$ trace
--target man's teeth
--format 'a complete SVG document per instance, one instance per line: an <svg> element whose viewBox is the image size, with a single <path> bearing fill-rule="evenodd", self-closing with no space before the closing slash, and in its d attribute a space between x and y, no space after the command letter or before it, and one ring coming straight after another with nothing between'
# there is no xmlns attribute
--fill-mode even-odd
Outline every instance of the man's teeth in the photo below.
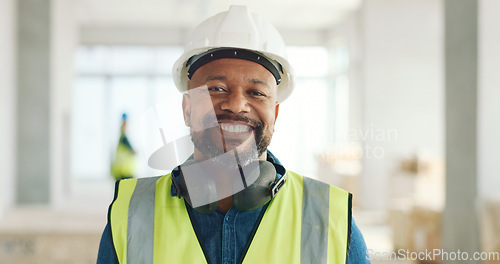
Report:
<svg viewBox="0 0 500 264"><path fill-rule="evenodd" d="M246 125L238 124L225 123L221 123L220 125L221 129L227 132L232 132L236 133L247 132L250 130L250 127Z"/></svg>

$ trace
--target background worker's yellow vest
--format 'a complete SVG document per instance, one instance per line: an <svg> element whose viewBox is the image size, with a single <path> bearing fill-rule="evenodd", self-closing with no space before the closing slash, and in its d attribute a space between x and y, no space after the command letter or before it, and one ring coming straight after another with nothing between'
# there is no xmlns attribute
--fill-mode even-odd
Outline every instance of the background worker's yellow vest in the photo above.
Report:
<svg viewBox="0 0 500 264"><path fill-rule="evenodd" d="M288 171L288 179L283 187L270 203L266 211L244 258L242 263L274 263L299 264L346 263L350 238L351 208L351 196L348 192ZM167 263L198 264L207 262L192 225L183 199L171 196L171 174L161 177L124 180L120 181L116 198L111 207L110 218L113 241L119 262L123 264L137 264L148 263L162 264Z"/></svg>
<svg viewBox="0 0 500 264"><path fill-rule="evenodd" d="M133 150L128 146L122 143L122 139L123 135L122 135L118 144L116 152L115 157L110 166L111 174L115 179L115 180L119 180L125 178L133 177L135 173L135 154Z"/></svg>

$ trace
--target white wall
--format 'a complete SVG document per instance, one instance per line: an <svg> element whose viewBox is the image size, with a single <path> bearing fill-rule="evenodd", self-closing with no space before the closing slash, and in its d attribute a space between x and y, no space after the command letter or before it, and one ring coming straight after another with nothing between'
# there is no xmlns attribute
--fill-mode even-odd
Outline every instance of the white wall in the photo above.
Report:
<svg viewBox="0 0 500 264"><path fill-rule="evenodd" d="M57 0L52 0L52 17L51 26L52 30L51 49L51 102L50 118L51 120L50 144L51 162L51 203L55 206L59 206L67 200L70 193L70 126L74 64L74 56L78 41L78 29L76 21L76 6L73 1ZM92 107L92 102L89 102L89 107Z"/></svg>
<svg viewBox="0 0 500 264"><path fill-rule="evenodd" d="M387 205L387 195L389 188L387 180L399 160L420 148L425 148L432 155L438 157L443 155L443 65L442 39L443 29L441 0L366 0L362 10L361 34L363 63L361 71L363 92L362 107L363 133L375 133L366 137L363 173L361 180L362 206L371 209L384 209ZM396 137L390 133L396 131ZM377 158L382 154L384 158Z"/></svg>
<svg viewBox="0 0 500 264"><path fill-rule="evenodd" d="M148 27L143 27L139 26L135 27L123 26L82 26L79 30L79 36L81 44L92 45L177 45L184 46L187 39L193 28ZM289 30L284 30L278 29L281 35L288 46L313 45L324 45L324 35L322 31L302 30L295 31Z"/></svg>
<svg viewBox="0 0 500 264"><path fill-rule="evenodd" d="M361 112L363 108L362 103L362 89L360 81L361 68L363 47L360 33L361 17L361 11L356 11L337 24L334 28L327 32L326 36L327 42L322 44L330 47L334 46L337 42L343 43L349 51L348 81L349 83L349 129L361 129L362 125L362 119L361 121L362 114Z"/></svg>
<svg viewBox="0 0 500 264"><path fill-rule="evenodd" d="M500 101L500 48L500 20L498 13L500 6L500 1L494 0L479 0L479 73L478 77L479 81L478 108L478 165L479 175L478 192L481 197L499 196L500 184Z"/></svg>
<svg viewBox="0 0 500 264"><path fill-rule="evenodd" d="M4 0L0 2L0 39L0 67L1 71L0 76L0 166L1 170L0 177L0 217L12 204L14 195L13 190L15 189L13 184L14 180L15 166L15 111L16 107L15 100L16 96L15 83L15 25L15 0Z"/></svg>

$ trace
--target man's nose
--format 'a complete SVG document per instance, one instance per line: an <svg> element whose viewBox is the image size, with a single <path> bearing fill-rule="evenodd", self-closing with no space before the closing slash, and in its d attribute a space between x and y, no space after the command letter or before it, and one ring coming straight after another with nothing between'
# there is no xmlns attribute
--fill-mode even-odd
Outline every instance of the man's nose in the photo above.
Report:
<svg viewBox="0 0 500 264"><path fill-rule="evenodd" d="M232 91L224 100L221 104L221 110L225 111L229 111L233 113L247 113L251 110L250 109L249 103L244 93L245 92L236 91Z"/></svg>

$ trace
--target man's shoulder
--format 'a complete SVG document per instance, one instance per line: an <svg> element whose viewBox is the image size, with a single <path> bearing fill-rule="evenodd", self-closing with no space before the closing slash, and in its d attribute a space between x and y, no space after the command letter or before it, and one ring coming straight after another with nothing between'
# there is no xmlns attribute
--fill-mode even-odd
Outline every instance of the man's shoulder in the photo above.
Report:
<svg viewBox="0 0 500 264"><path fill-rule="evenodd" d="M120 180L116 182L115 191L115 199L119 192L128 192L133 193L135 189L139 187L140 190L150 190L158 184L165 184L170 182L170 173L165 175L148 177L144 177L124 179Z"/></svg>
<svg viewBox="0 0 500 264"><path fill-rule="evenodd" d="M170 172L169 174L162 175L156 176L143 177L133 178L122 179L117 182L119 184L136 184L139 182L155 182L159 180L166 180L170 178L171 176Z"/></svg>

